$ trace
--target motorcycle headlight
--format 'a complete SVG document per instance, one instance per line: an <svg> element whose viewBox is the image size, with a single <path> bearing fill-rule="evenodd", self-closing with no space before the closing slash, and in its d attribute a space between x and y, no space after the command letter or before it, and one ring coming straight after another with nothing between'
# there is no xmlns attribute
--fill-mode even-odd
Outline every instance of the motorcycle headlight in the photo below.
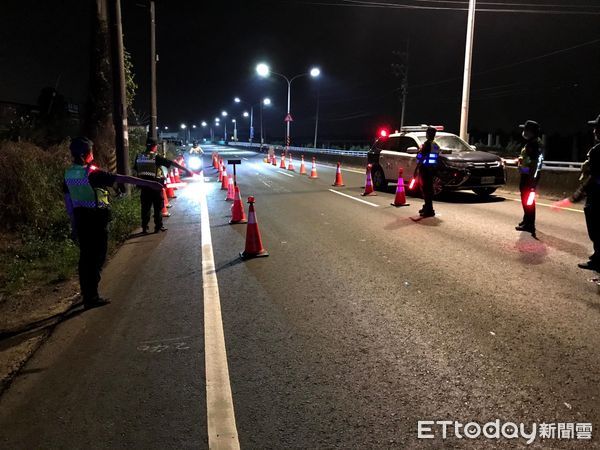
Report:
<svg viewBox="0 0 600 450"><path fill-rule="evenodd" d="M192 156L189 158L188 165L192 170L196 170L200 169L201 165L201 160L199 157L195 156Z"/></svg>

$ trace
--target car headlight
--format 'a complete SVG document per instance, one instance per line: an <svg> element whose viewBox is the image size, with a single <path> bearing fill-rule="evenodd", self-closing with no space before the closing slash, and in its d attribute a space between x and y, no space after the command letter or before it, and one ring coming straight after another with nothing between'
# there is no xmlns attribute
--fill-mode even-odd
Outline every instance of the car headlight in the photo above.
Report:
<svg viewBox="0 0 600 450"><path fill-rule="evenodd" d="M196 156L192 156L189 158L188 165L192 170L196 170L200 169L202 163L200 158Z"/></svg>

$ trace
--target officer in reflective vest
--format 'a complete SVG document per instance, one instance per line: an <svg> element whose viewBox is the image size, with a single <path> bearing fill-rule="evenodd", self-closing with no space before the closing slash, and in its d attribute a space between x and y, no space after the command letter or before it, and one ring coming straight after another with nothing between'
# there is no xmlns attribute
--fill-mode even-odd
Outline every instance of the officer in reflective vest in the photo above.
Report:
<svg viewBox="0 0 600 450"><path fill-rule="evenodd" d="M64 198L66 208L71 220L72 228L72 237L79 243L80 253L78 268L81 293L85 309L106 304L108 300L99 296L98 291L101 270L106 258L108 235L108 224L111 217L108 191L105 189L115 183L135 184L160 191L162 187L159 183L151 182L133 177L116 174L101 170L93 164L93 144L88 138L76 138L71 142L70 147L73 163L65 172L64 181Z"/></svg>
<svg viewBox="0 0 600 450"><path fill-rule="evenodd" d="M137 156L134 167L138 176L143 179L158 182L164 185L166 176L165 171L172 166L174 166L190 174L194 174L183 166L161 156L156 153L158 148L156 140L150 138L147 142L145 151ZM158 192L151 189L141 188L141 206L142 232L147 234L150 217L150 211L153 207L154 225L154 233L168 230L163 226L162 215L162 210L164 205L164 201L162 191Z"/></svg>
<svg viewBox="0 0 600 450"><path fill-rule="evenodd" d="M525 124L521 125L522 135L526 142L521 151L518 161L518 168L520 175L520 188L521 200L524 213L522 221L516 226L516 230L528 232L535 236L536 229L535 227L536 211L534 199L535 191L539 178L543 162L543 156L542 143L540 139L540 125L536 122L528 119Z"/></svg>
<svg viewBox="0 0 600 450"><path fill-rule="evenodd" d="M417 171L419 175L422 194L424 201L423 208L418 212L423 218L436 216L433 208L434 184L434 178L437 172L438 162L440 147L434 140L437 130L433 127L428 127L426 133L426 140L416 156L417 160Z"/></svg>
<svg viewBox="0 0 600 450"><path fill-rule="evenodd" d="M589 237L593 244L594 253L590 257L588 261L583 263L579 263L577 266L583 269L594 270L600 273L600 114L596 119L588 122L593 129L595 144L590 150L587 155L586 161L583 163L579 180L580 184L578 188L572 196L554 204L559 207L567 207L572 203L580 202L585 197L586 201L584 208L586 223Z"/></svg>

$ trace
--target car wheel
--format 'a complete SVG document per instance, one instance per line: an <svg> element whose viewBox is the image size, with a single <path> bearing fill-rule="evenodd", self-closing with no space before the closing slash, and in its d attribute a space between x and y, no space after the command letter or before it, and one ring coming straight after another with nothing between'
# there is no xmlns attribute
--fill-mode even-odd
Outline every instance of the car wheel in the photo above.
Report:
<svg viewBox="0 0 600 450"><path fill-rule="evenodd" d="M385 177L383 170L380 166L376 166L372 168L372 179L375 190L381 191L385 191L388 187L388 183Z"/></svg>
<svg viewBox="0 0 600 450"><path fill-rule="evenodd" d="M488 197L496 191L496 188L486 187L482 188L479 188L473 189L473 192L479 196L484 198Z"/></svg>

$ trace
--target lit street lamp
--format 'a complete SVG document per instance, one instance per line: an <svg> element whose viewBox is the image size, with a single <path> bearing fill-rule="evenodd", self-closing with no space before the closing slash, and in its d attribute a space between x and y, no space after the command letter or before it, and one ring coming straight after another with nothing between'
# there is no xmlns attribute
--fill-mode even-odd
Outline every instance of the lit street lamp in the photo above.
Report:
<svg viewBox="0 0 600 450"><path fill-rule="evenodd" d="M253 109L254 105L248 103L243 101L238 97L235 97L234 100L235 103L243 103L250 106L250 121L249 142L252 143L254 135L253 120ZM246 112L245 111L244 116L244 117L248 117L248 113Z"/></svg>
<svg viewBox="0 0 600 450"><path fill-rule="evenodd" d="M231 120L234 126L234 131L233 140L237 142L237 123L235 118Z"/></svg>
<svg viewBox="0 0 600 450"><path fill-rule="evenodd" d="M261 77L268 77L271 73L285 79L288 85L287 98L287 114L285 119L286 125L286 146L290 146L290 123L292 119L290 112L291 110L290 106L291 98L291 84L294 80L303 76L307 76L309 75L314 78L320 76L320 68L314 67L307 73L302 73L289 78L282 74L276 72L272 72L267 64L261 63L256 66L256 70L257 74Z"/></svg>
<svg viewBox="0 0 600 450"><path fill-rule="evenodd" d="M224 120L224 141L226 144L227 140L227 122L228 121ZM224 117L227 117L228 115L228 113L226 111L222 111L221 115Z"/></svg>
<svg viewBox="0 0 600 450"><path fill-rule="evenodd" d="M270 106L271 102L270 98L264 98L262 102L260 104L260 129L261 145L261 149L264 142L264 138L263 117L263 106Z"/></svg>

